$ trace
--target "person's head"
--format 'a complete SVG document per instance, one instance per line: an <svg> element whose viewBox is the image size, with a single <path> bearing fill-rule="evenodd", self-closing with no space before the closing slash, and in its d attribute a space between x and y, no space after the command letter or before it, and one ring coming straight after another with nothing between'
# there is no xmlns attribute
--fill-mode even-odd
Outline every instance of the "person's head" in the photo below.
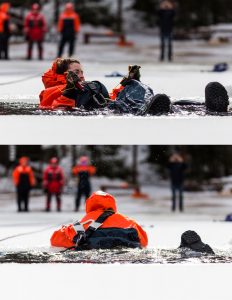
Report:
<svg viewBox="0 0 232 300"><path fill-rule="evenodd" d="M79 160L78 159L78 164L82 166L86 166L89 165L89 158L86 156L81 156Z"/></svg>
<svg viewBox="0 0 232 300"><path fill-rule="evenodd" d="M168 9L166 10L170 9L173 9L174 8L174 4L173 1L167 0L162 0L160 4L160 8L163 9Z"/></svg>
<svg viewBox="0 0 232 300"><path fill-rule="evenodd" d="M81 81L85 81L84 73L83 68L79 60L74 59L70 58L62 59L63 58L58 58L56 62L57 67L56 68L56 73L59 74L63 74L69 71L72 71L76 73L79 77Z"/></svg>
<svg viewBox="0 0 232 300"><path fill-rule="evenodd" d="M29 162L29 158L25 156L23 158L22 156L19 160L20 165L24 167L25 166L27 166Z"/></svg>
<svg viewBox="0 0 232 300"><path fill-rule="evenodd" d="M183 162L184 161L183 157L180 152L176 150L176 151L171 154L170 159L171 162Z"/></svg>
<svg viewBox="0 0 232 300"><path fill-rule="evenodd" d="M74 7L73 3L69 2L67 4L66 2L65 8L65 12L70 13L72 13L74 11Z"/></svg>
<svg viewBox="0 0 232 300"><path fill-rule="evenodd" d="M31 10L33 14L38 14L40 10L40 5L38 3L34 3L33 5L32 3Z"/></svg>
<svg viewBox="0 0 232 300"><path fill-rule="evenodd" d="M93 211L100 210L104 211L107 210L111 210L115 212L117 211L116 202L114 197L110 194L106 193L102 191L98 191L94 193L86 200L86 213L89 213Z"/></svg>
<svg viewBox="0 0 232 300"><path fill-rule="evenodd" d="M52 157L50 160L50 166L55 168L55 166L56 168L58 164L58 160L57 157Z"/></svg>

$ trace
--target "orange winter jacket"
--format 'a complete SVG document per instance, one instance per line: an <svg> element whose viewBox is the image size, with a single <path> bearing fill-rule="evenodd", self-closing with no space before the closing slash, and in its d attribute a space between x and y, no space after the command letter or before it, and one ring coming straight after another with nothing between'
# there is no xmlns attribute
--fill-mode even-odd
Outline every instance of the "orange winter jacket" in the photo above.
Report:
<svg viewBox="0 0 232 300"><path fill-rule="evenodd" d="M72 171L73 175L77 176L79 173L83 172L87 172L90 173L88 174L92 176L96 173L96 169L95 167L90 165L88 166L77 165L73 167Z"/></svg>
<svg viewBox="0 0 232 300"><path fill-rule="evenodd" d="M31 187L35 185L35 181L34 174L31 167L29 166L24 166L18 165L14 170L12 175L15 186L19 186L20 185L22 176L26 176L28 177L28 181Z"/></svg>
<svg viewBox="0 0 232 300"><path fill-rule="evenodd" d="M86 204L86 215L81 219L80 223L83 224L85 230L89 229L88 228L94 220L96 221L101 214L106 210L110 210L114 212L114 214L107 218L103 223L101 227L96 230L96 232L100 231L107 232L107 229L111 231L110 237L112 238L112 232L114 232L113 236L117 239L117 232L119 232L119 236L128 230L133 230L136 235L138 239L138 242L141 247L146 247L148 243L147 235L140 225L139 225L133 220L117 212L116 202L113 196L109 194L102 192L96 192L87 199ZM60 229L54 232L51 238L51 245L57 247L62 247L69 248L75 246L75 244L73 240L77 233L74 224L69 224L71 225L64 226Z"/></svg>
<svg viewBox="0 0 232 300"><path fill-rule="evenodd" d="M9 17L8 13L10 6L11 5L7 2L0 4L0 33L5 33L6 27L6 22L9 22L10 17ZM9 29L10 28L7 28L7 32Z"/></svg>
<svg viewBox="0 0 232 300"><path fill-rule="evenodd" d="M56 86L61 85L67 84L66 83L66 75L64 74L57 74L57 60L53 62L52 68L45 72L42 77L42 81L45 87L45 89Z"/></svg>
<svg viewBox="0 0 232 300"><path fill-rule="evenodd" d="M44 89L40 94L40 103L39 107L42 109L55 109L59 107L71 107L69 108L75 107L75 101L64 96L62 94L66 86L66 75L64 74L58 74L56 73L57 65L57 61L55 61L52 66L52 68L45 72L42 77L42 81L45 87L45 91Z"/></svg>
<svg viewBox="0 0 232 300"><path fill-rule="evenodd" d="M80 31L80 26L81 24L79 15L74 11L68 12L70 11L65 11L60 15L58 23L58 31L62 33L65 31L69 30L73 30L76 34L77 33Z"/></svg>

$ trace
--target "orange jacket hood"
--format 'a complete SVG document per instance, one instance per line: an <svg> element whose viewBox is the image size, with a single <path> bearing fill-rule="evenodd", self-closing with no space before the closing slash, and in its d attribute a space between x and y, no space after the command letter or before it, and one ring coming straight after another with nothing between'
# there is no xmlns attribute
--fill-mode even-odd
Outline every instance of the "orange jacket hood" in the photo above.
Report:
<svg viewBox="0 0 232 300"><path fill-rule="evenodd" d="M100 191L94 193L87 199L86 204L86 212L87 214L93 211L100 210L107 210L109 209L115 211L113 212L117 212L117 210L115 198L111 195L107 193Z"/></svg>

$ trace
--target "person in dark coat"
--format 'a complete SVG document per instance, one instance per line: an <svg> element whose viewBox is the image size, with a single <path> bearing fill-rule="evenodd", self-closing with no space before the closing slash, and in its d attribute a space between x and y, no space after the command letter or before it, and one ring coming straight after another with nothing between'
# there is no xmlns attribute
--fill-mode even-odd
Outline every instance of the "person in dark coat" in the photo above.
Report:
<svg viewBox="0 0 232 300"><path fill-rule="evenodd" d="M173 2L168 0L165 0L161 1L158 13L159 15L160 34L161 42L161 51L160 60L164 62L166 49L166 43L168 47L168 61L172 61L173 54L172 47L172 37L174 24L175 12L175 6Z"/></svg>
<svg viewBox="0 0 232 300"><path fill-rule="evenodd" d="M184 209L183 202L183 186L185 171L187 167L187 166L182 156L178 153L175 153L170 156L169 161L168 168L169 166L171 184L172 196L172 211L176 211L176 194L178 191L179 195L179 209L182 213Z"/></svg>

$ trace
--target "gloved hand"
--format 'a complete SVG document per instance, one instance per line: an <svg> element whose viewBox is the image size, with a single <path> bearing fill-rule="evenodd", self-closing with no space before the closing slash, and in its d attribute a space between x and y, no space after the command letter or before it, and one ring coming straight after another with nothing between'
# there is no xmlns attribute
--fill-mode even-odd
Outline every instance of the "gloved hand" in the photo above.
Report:
<svg viewBox="0 0 232 300"><path fill-rule="evenodd" d="M76 100L77 91L80 90L82 91L83 90L83 86L82 85L79 77L77 73L73 71L68 71L66 77L66 83L67 81L66 87L63 93L62 92L63 96L68 97L68 98Z"/></svg>
<svg viewBox="0 0 232 300"><path fill-rule="evenodd" d="M129 71L129 75L130 79L134 79L138 81L140 81L141 74L140 73L140 69L141 67L137 65L132 65L134 66L130 66L128 67Z"/></svg>
<svg viewBox="0 0 232 300"><path fill-rule="evenodd" d="M140 76L141 78L140 72L140 68L142 67L135 65L131 66L128 67L129 72L127 77L123 78L123 79L120 83L121 85L125 87L126 85L130 84L131 80L133 79L139 81L140 81Z"/></svg>

